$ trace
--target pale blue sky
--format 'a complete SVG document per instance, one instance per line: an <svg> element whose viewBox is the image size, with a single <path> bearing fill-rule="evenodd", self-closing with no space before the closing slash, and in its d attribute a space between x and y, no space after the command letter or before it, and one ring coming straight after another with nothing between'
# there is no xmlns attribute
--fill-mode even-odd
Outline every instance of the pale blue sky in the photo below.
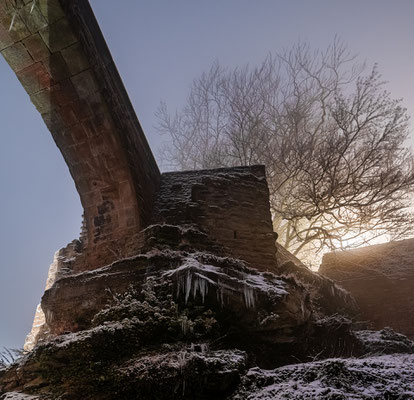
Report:
<svg viewBox="0 0 414 400"><path fill-rule="evenodd" d="M91 0L92 5L149 141L155 151L160 142L153 128L155 124L154 113L161 99L165 99L172 110L184 103L191 81L217 59L224 65L231 67L246 63L257 64L271 51L277 52L299 40L307 40L315 47L325 47L337 35L370 64L377 62L393 96L404 98L406 107L414 114L414 96L412 72L414 63L413 39L414 35L414 1L410 0L224 0L146 0ZM1 57L0 62L0 132L1 136L0 159L0 346L21 347L31 324L36 305L42 294L48 268L55 251L79 235L82 211L76 191L66 166L49 133L15 77Z"/></svg>

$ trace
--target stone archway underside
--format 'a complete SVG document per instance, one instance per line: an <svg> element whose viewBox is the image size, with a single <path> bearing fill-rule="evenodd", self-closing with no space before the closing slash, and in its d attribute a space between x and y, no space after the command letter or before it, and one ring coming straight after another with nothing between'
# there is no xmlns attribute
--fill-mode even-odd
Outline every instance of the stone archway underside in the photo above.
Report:
<svg viewBox="0 0 414 400"><path fill-rule="evenodd" d="M79 194L84 210L84 230L82 240L87 261L83 268L92 269L116 259L122 250L124 256L134 250L124 241L129 240L150 222L155 195L160 181L160 173L94 15L87 0L0 0L0 51L15 73L48 127L69 168Z"/></svg>

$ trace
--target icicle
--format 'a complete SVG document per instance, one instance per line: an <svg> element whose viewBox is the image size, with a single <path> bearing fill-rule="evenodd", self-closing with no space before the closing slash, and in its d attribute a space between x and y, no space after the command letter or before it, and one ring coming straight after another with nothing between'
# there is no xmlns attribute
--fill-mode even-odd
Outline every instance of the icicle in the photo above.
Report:
<svg viewBox="0 0 414 400"><path fill-rule="evenodd" d="M191 296L194 300L199 292L203 303L208 292L208 287L209 283L207 279L201 275L192 273L191 271L187 271L187 275L178 277L177 282L177 289L176 293L177 297L182 293L184 293L185 299L186 304Z"/></svg>
<svg viewBox="0 0 414 400"><path fill-rule="evenodd" d="M188 300L191 292L192 286L192 277L190 273L191 272L187 272L187 276L185 286L185 302L186 304Z"/></svg>
<svg viewBox="0 0 414 400"><path fill-rule="evenodd" d="M205 297L208 292L208 284L201 276L197 276L194 280L193 293L193 298L195 298L198 292L200 293L202 300L203 305L204 303Z"/></svg>
<svg viewBox="0 0 414 400"><path fill-rule="evenodd" d="M245 285L244 288L243 292L244 296L245 304L247 308L254 308L255 306L255 298L254 291L250 288Z"/></svg>
<svg viewBox="0 0 414 400"><path fill-rule="evenodd" d="M177 280L177 288L176 297L178 298L183 288L183 279L180 275Z"/></svg>
<svg viewBox="0 0 414 400"><path fill-rule="evenodd" d="M33 1L30 11L30 15L32 13L36 4L36 0L33 0Z"/></svg>
<svg viewBox="0 0 414 400"><path fill-rule="evenodd" d="M11 31L14 25L15 19L17 15L17 10L15 10L13 14L13 15L9 29L9 33Z"/></svg>
<svg viewBox="0 0 414 400"><path fill-rule="evenodd" d="M221 307L225 306L224 305L224 289L220 287L220 284L219 284L216 292L217 294L217 301L220 302Z"/></svg>
<svg viewBox="0 0 414 400"><path fill-rule="evenodd" d="M302 299L301 304L302 317L304 318L305 316L305 305Z"/></svg>
<svg viewBox="0 0 414 400"><path fill-rule="evenodd" d="M186 336L189 330L189 325L187 316L183 316L181 323L181 329L184 336Z"/></svg>

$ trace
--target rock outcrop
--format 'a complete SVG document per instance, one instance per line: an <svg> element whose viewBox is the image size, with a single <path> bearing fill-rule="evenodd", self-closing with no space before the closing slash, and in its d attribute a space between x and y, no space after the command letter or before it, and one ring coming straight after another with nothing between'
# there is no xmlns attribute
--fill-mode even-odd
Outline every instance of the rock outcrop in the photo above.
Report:
<svg viewBox="0 0 414 400"><path fill-rule="evenodd" d="M362 379L366 366L373 362L372 353L398 352L409 354L414 347L404 336L390 332L353 332L351 320L327 312L319 306L314 292L291 272L284 275L252 268L244 261L224 255L226 251L194 226L153 225L143 232L142 253L93 271L71 273L70 268L60 271L59 278L46 292L42 304L49 334L18 362L0 373L0 395L15 396L22 392L29 399L131 399L138 395L142 399L221 399L276 398L271 396L302 399L298 393L316 388L327 400L332 393L353 393L348 386L352 384L381 392L375 380ZM340 371L349 380L340 392L330 371ZM366 364L329 357L364 357ZM386 361L397 371L400 358ZM362 372L349 375L357 363ZM399 393L406 393L406 386L402 385ZM295 393L289 382L298 385ZM287 367L282 366L299 362L305 363ZM392 383L387 377L381 384ZM307 363L318 359L327 361ZM313 372L303 377L306 370ZM407 380L412 376L407 371Z"/></svg>
<svg viewBox="0 0 414 400"><path fill-rule="evenodd" d="M263 385L261 377L253 390L249 379L252 370L279 368L287 364L337 357L363 356L376 350L381 351L381 344L387 343L388 349L408 353L412 351L411 342L405 338L388 332L386 340L377 332L354 333L351 320L337 313L352 317L357 311L353 298L331 280L312 272L282 248L276 254L268 209L268 195L263 168L224 170L169 174L162 181L153 224L131 239L140 251L133 256L125 257L119 252L117 262L92 270L82 267L82 242L75 241L57 254L50 270L47 288L41 302L42 323L31 337L36 346L17 363L0 372L0 394L14 396L19 393L36 398L68 399L130 399L139 395L143 399L217 399L244 398L246 390L253 393ZM257 199L259 204L244 225L242 219ZM251 249L247 236L253 240Z"/></svg>
<svg viewBox="0 0 414 400"><path fill-rule="evenodd" d="M279 398L298 399L313 398L324 399L341 398L368 399L370 395L399 396L409 399L414 345L407 338L390 330L353 332L350 319L333 314L321 303L322 287L328 283L330 299L344 302L348 295L330 281L290 263L285 263L281 274L254 269L245 262L228 256L225 249L194 226L154 225L142 232L142 253L96 270L73 273L70 268L62 268L42 300L48 336L39 341L35 348L16 363L0 371L0 394L10 399L131 399L138 395L142 400L185 399L268 399ZM384 377L368 379L375 366ZM66 267L71 263L60 254L59 265ZM308 290L320 278L318 290ZM405 370L398 386L396 375Z"/></svg>
<svg viewBox="0 0 414 400"><path fill-rule="evenodd" d="M414 373L411 368L413 345L407 338L392 332L352 332L351 320L336 315L320 318L321 311L315 308L311 293L297 279L251 269L242 261L227 257L221 257L206 251L182 250L167 246L165 239L146 253L97 270L60 278L46 293L44 305L48 326L54 337L39 342L35 348L15 364L0 372L0 394L23 393L33 399L130 399L138 396L142 400L185 399L265 399L280 398L305 399L308 393L318 393L319 399L346 398L351 392L355 399L369 398L355 395L362 388L368 393L407 394L410 380ZM380 379L366 379L366 372L371 373L375 362L389 374ZM384 354L384 348L390 353L407 353L393 358L373 358L373 354ZM401 384L397 389L395 375L404 365L405 373ZM333 359L328 357L365 357L359 360ZM156 233L164 228L154 225ZM307 363L318 358L326 361ZM188 230L182 232L188 239ZM79 321L75 327L70 321Z"/></svg>

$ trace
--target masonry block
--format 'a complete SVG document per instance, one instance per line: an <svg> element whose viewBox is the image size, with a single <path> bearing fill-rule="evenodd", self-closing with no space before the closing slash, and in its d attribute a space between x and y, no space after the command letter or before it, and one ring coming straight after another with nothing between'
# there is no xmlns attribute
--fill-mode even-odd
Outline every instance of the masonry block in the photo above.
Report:
<svg viewBox="0 0 414 400"><path fill-rule="evenodd" d="M1 25L0 26L0 51L1 51L14 43L14 41L9 34L8 30L6 29Z"/></svg>
<svg viewBox="0 0 414 400"><path fill-rule="evenodd" d="M57 105L52 102L52 96L50 87L45 89L31 95L30 98L32 102L38 111L42 114L49 112L52 110L55 110Z"/></svg>
<svg viewBox="0 0 414 400"><path fill-rule="evenodd" d="M3 12L0 12L0 50L29 36L30 32L27 28L20 16L17 13L15 16L13 11L9 9Z"/></svg>
<svg viewBox="0 0 414 400"><path fill-rule="evenodd" d="M61 118L63 122L66 127L70 127L78 124L80 122L79 121L76 114L69 103L66 105L61 107L59 111Z"/></svg>
<svg viewBox="0 0 414 400"><path fill-rule="evenodd" d="M87 99L90 94L98 91L98 86L91 70L86 70L77 75L73 76L71 80L78 94L81 99Z"/></svg>
<svg viewBox="0 0 414 400"><path fill-rule="evenodd" d="M23 40L23 43L26 48L33 59L35 61L40 61L50 57L50 52L49 50L38 33L30 36Z"/></svg>
<svg viewBox="0 0 414 400"><path fill-rule="evenodd" d="M65 19L61 19L56 22L40 30L40 34L42 38L52 53L57 52L77 42L77 40L67 20Z"/></svg>
<svg viewBox="0 0 414 400"><path fill-rule="evenodd" d="M48 88L53 84L53 80L46 69L42 63L37 62L24 69L20 71L16 74L20 82L29 95L33 94Z"/></svg>
<svg viewBox="0 0 414 400"><path fill-rule="evenodd" d="M60 82L60 81L68 79L71 75L65 61L62 56L60 52L52 54L47 59L43 60L44 65L48 70L50 74L56 82Z"/></svg>
<svg viewBox="0 0 414 400"><path fill-rule="evenodd" d="M39 9L35 3L34 7L32 2L23 7L19 10L19 14L28 29L31 33L35 33L47 26L47 22Z"/></svg>
<svg viewBox="0 0 414 400"><path fill-rule="evenodd" d="M50 111L42 113L42 117L45 123L49 130L52 134L56 131L63 130L65 129L65 126L58 111L54 109L50 110Z"/></svg>
<svg viewBox="0 0 414 400"><path fill-rule="evenodd" d="M42 14L49 24L52 24L58 20L64 18L65 15L58 0L38 0L38 6Z"/></svg>
<svg viewBox="0 0 414 400"><path fill-rule="evenodd" d="M8 47L1 52L3 56L12 69L16 72L18 72L27 67L33 64L34 62L32 58L23 44L20 42Z"/></svg>
<svg viewBox="0 0 414 400"><path fill-rule="evenodd" d="M61 51L64 60L66 63L71 75L76 75L89 68L89 63L86 57L81 49L80 43L77 42L71 46Z"/></svg>
<svg viewBox="0 0 414 400"><path fill-rule="evenodd" d="M50 88L52 96L52 102L57 106L61 107L66 105L71 104L77 101L77 94L70 80L66 80L59 83L55 85Z"/></svg>
<svg viewBox="0 0 414 400"><path fill-rule="evenodd" d="M92 117L92 112L89 105L87 101L81 99L77 99L73 102L72 103L72 107L76 114L78 119L81 121L84 121Z"/></svg>

